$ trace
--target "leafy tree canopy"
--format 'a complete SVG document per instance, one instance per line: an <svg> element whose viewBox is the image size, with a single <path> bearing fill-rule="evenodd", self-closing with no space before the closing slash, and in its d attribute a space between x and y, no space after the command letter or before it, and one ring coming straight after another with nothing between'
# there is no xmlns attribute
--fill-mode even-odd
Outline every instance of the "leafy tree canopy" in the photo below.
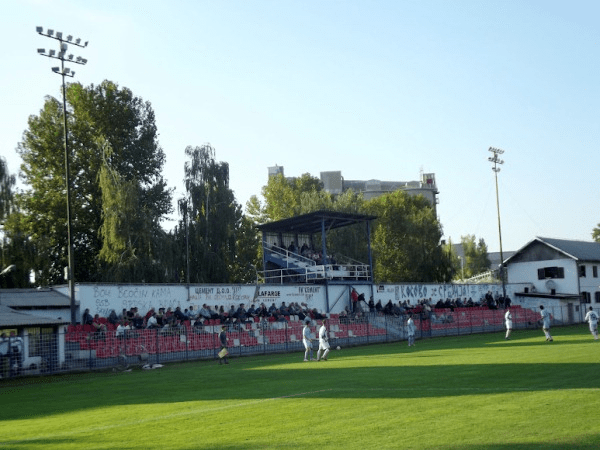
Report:
<svg viewBox="0 0 600 450"><path fill-rule="evenodd" d="M152 243L154 237L161 233L159 223L171 210L171 194L162 175L165 154L159 145L154 113L150 104L137 97L127 88L120 88L113 82L105 81L98 85L83 86L77 82L68 86L66 95L70 162L72 229L75 252L75 279L79 281L108 281L114 273L116 261L122 261L124 239L131 239L129 245L130 255L135 253L137 270L124 277L123 281L159 281L144 268L158 257ZM37 283L42 284L55 284L63 281L63 269L67 262L67 241L63 118L62 101L48 96L39 115L32 115L17 149L23 160L21 175L28 188L17 198L22 216L19 225L20 231L30 236L30 244L35 250L36 260L23 262L36 271ZM128 198L127 211L117 213L114 203L120 198ZM138 235L125 237L127 230L137 229ZM16 227L6 232L18 233ZM144 233L148 239L138 239ZM118 213L120 224L115 226Z"/></svg>

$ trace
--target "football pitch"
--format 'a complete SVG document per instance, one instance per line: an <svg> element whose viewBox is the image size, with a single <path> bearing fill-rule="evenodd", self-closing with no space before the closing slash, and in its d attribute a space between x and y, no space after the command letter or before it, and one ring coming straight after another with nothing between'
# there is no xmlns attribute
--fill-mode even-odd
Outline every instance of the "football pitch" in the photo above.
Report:
<svg viewBox="0 0 600 450"><path fill-rule="evenodd" d="M514 331L510 341L505 341L503 333L425 339L408 348L406 341L332 350L327 361L303 363L303 353L265 355L232 359L231 364L219 366L214 360L172 364L159 369L90 373L0 381L0 448L21 449L322 449L334 448L351 449L600 449L600 341L594 341L585 325L553 329L554 343L545 342L542 330Z"/></svg>

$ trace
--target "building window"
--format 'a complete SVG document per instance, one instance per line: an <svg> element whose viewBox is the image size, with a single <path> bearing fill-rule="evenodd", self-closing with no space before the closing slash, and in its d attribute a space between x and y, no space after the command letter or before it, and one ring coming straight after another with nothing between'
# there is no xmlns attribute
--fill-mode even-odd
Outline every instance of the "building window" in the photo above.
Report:
<svg viewBox="0 0 600 450"><path fill-rule="evenodd" d="M596 291L598 292L595 292L595 303L600 303L600 292Z"/></svg>
<svg viewBox="0 0 600 450"><path fill-rule="evenodd" d="M546 267L544 268L538 268L538 280L557 278L564 278L564 267Z"/></svg>
<svg viewBox="0 0 600 450"><path fill-rule="evenodd" d="M598 277L598 273L597 266L595 265L593 266L592 267L593 273L593 277L596 278Z"/></svg>
<svg viewBox="0 0 600 450"><path fill-rule="evenodd" d="M579 265L579 276L582 277L586 277L586 267L585 265L581 265L580 267Z"/></svg>
<svg viewBox="0 0 600 450"><path fill-rule="evenodd" d="M589 292L582 291L581 293L582 303L591 303L591 296Z"/></svg>

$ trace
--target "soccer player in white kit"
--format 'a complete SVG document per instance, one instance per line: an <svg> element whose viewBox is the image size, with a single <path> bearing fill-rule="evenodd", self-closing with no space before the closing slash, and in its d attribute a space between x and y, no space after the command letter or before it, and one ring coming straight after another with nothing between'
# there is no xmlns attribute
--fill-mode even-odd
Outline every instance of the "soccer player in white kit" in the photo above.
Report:
<svg viewBox="0 0 600 450"><path fill-rule="evenodd" d="M512 320L512 314L509 307L506 312L505 315L506 335L504 339L509 340L513 325Z"/></svg>
<svg viewBox="0 0 600 450"><path fill-rule="evenodd" d="M321 361L321 358L326 361L327 360L327 356L330 350L328 339L327 325L327 321L325 318L322 322L322 325L319 330L319 349L317 353L317 361Z"/></svg>
<svg viewBox="0 0 600 450"><path fill-rule="evenodd" d="M546 310L545 310L543 305L540 305L541 317L541 319L543 323L542 327L546 337L546 341L551 341L552 343L553 339L550 333L550 326L551 320L550 313Z"/></svg>
<svg viewBox="0 0 600 450"><path fill-rule="evenodd" d="M411 315L409 315L407 322L407 330L408 342L408 346L414 346L415 334L415 325Z"/></svg>
<svg viewBox="0 0 600 450"><path fill-rule="evenodd" d="M589 325L590 331L594 337L595 341L599 339L598 334L598 315L599 314L594 311L592 306L590 306L584 320L588 321Z"/></svg>
<svg viewBox="0 0 600 450"><path fill-rule="evenodd" d="M309 325L311 320L307 319L303 328L303 343L305 348L304 361L310 361L308 360L314 361L313 355L312 344L312 337Z"/></svg>

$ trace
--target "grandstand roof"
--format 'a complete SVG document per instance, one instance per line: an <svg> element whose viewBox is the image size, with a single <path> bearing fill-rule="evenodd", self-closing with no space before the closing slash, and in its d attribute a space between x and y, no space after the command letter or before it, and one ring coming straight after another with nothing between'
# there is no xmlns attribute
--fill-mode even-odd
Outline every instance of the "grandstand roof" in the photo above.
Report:
<svg viewBox="0 0 600 450"><path fill-rule="evenodd" d="M18 309L31 309L54 308L66 308L70 307L70 301L69 297L51 288L43 289L0 289L0 304Z"/></svg>
<svg viewBox="0 0 600 450"><path fill-rule="evenodd" d="M516 260L524 253L535 245L540 244L545 246L565 256L565 257L579 261L600 261L600 243L596 242L574 240L560 239L540 237L536 237L508 258L505 260L505 264L512 260Z"/></svg>
<svg viewBox="0 0 600 450"><path fill-rule="evenodd" d="M376 216L338 212L323 210L313 212L290 218L264 224L258 226L257 228L264 232L275 232L307 234L311 234L320 233L324 227L326 231L363 222L367 222L376 219Z"/></svg>
<svg viewBox="0 0 600 450"><path fill-rule="evenodd" d="M69 320L56 319L45 317L37 316L33 314L14 310L6 305L0 305L0 328L4 328L28 326L37 326L60 325L69 323Z"/></svg>

